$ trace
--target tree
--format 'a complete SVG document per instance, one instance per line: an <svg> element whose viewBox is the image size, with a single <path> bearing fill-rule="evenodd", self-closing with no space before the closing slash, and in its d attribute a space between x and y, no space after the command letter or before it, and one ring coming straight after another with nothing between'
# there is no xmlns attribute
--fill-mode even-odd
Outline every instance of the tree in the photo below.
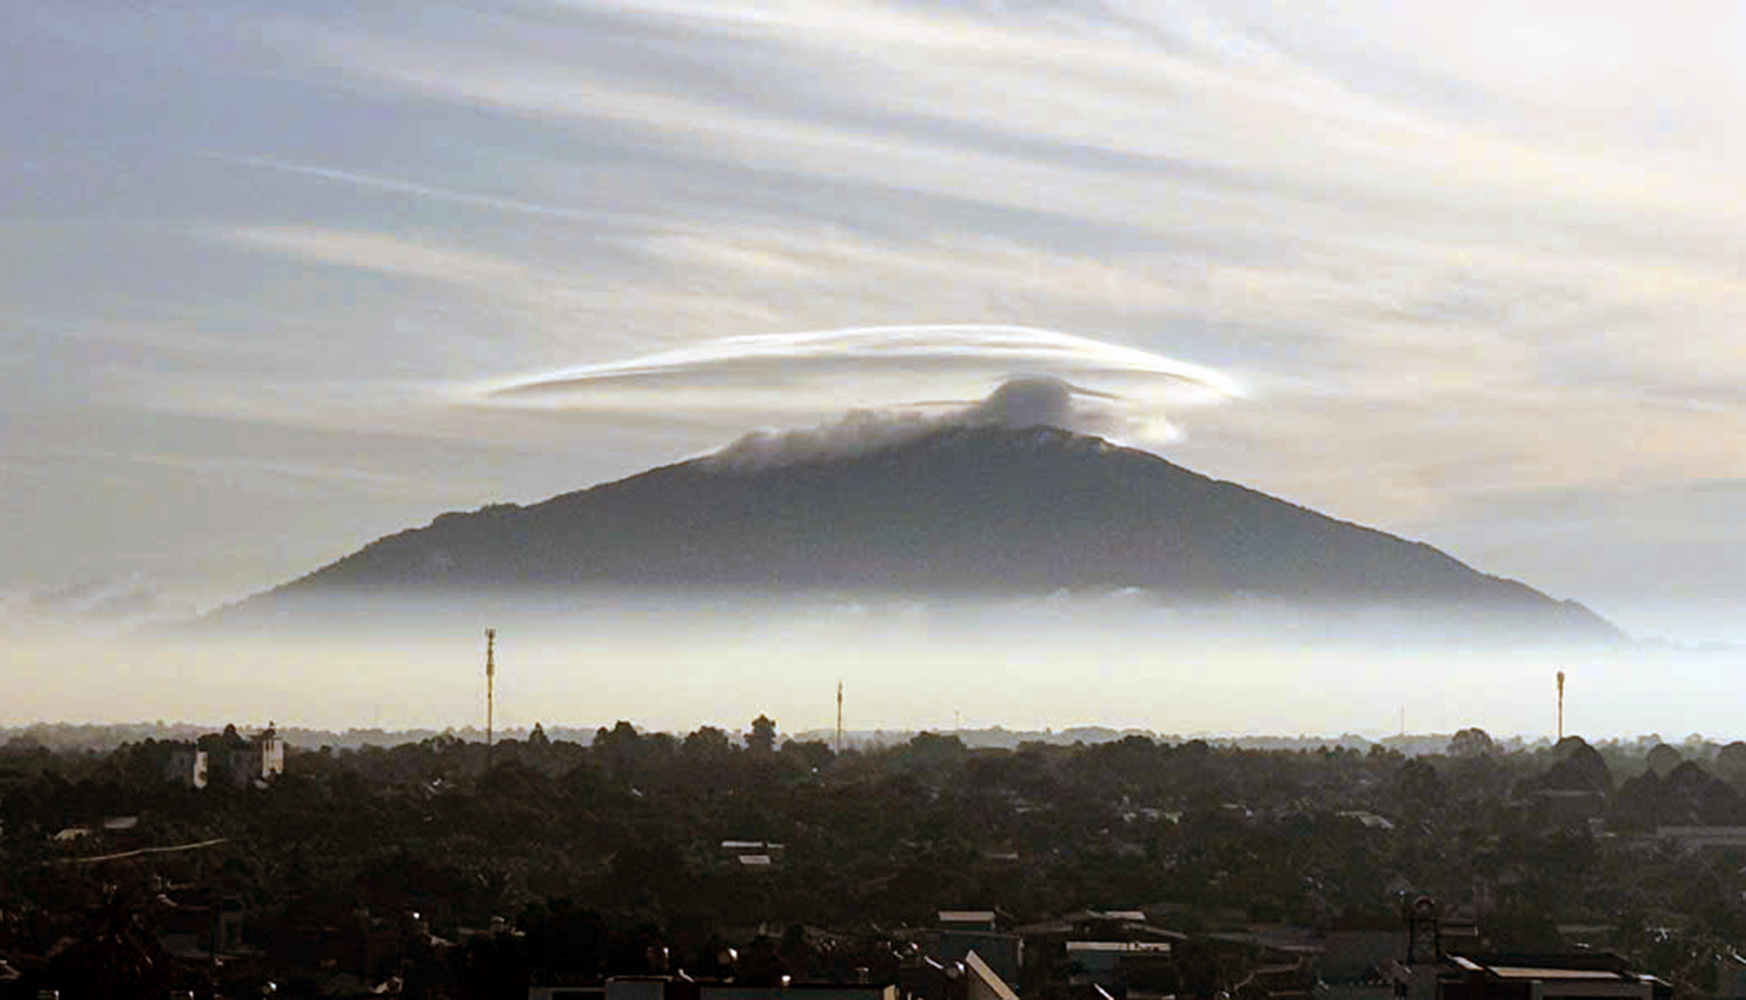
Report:
<svg viewBox="0 0 1746 1000"><path fill-rule="evenodd" d="M531 748L545 749L550 746L550 741L541 724L537 720L529 735L527 742Z"/></svg>
<svg viewBox="0 0 1746 1000"><path fill-rule="evenodd" d="M780 753L784 758L796 760L798 769L809 771L827 768L835 759L836 755L829 745L821 740L800 742L791 739L784 741Z"/></svg>
<svg viewBox="0 0 1746 1000"><path fill-rule="evenodd" d="M602 727L596 732L592 745L592 752L608 772L621 779L630 775L639 755L641 737L632 724L621 719L611 730Z"/></svg>
<svg viewBox="0 0 1746 1000"><path fill-rule="evenodd" d="M606 888L614 899L648 901L680 897L686 880L684 857L678 846L663 833L646 831L628 840L612 855Z"/></svg>
<svg viewBox="0 0 1746 1000"><path fill-rule="evenodd" d="M1447 751L1448 756L1459 758L1475 758L1493 755L1496 749L1493 739L1482 729L1474 727L1460 730L1451 738Z"/></svg>
<svg viewBox="0 0 1746 1000"><path fill-rule="evenodd" d="M681 752L683 756L699 761L718 760L728 757L732 750L732 745L726 732L715 726L703 726L687 736L681 745Z"/></svg>
<svg viewBox="0 0 1746 1000"><path fill-rule="evenodd" d="M1558 760L1542 777L1544 787L1558 790L1608 792L1611 788L1611 775L1604 760L1596 750L1579 737L1565 737L1552 749Z"/></svg>
<svg viewBox="0 0 1746 1000"><path fill-rule="evenodd" d="M1645 762L1648 768L1660 776L1665 777L1683 762L1683 757L1677 750L1664 743L1658 743L1647 752Z"/></svg>
<svg viewBox="0 0 1746 1000"><path fill-rule="evenodd" d="M1719 775L1726 780L1735 783L1746 781L1746 742L1734 741L1722 747L1717 755L1715 763Z"/></svg>
<svg viewBox="0 0 1746 1000"><path fill-rule="evenodd" d="M760 714L751 724L750 731L743 735L748 749L759 754L769 754L774 751L777 733L777 724L765 714Z"/></svg>
<svg viewBox="0 0 1746 1000"><path fill-rule="evenodd" d="M1445 797L1443 782L1435 769L1423 760L1415 758L1408 760L1402 767L1396 779L1395 794L1401 806L1413 815L1420 816L1434 812Z"/></svg>

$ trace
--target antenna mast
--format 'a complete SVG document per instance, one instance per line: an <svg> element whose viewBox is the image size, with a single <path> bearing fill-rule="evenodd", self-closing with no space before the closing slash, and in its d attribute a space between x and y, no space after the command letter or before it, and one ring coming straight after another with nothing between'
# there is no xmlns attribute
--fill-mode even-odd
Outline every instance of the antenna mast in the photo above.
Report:
<svg viewBox="0 0 1746 1000"><path fill-rule="evenodd" d="M837 710L836 724L835 751L839 756L842 752L843 746L843 684L839 679L836 696Z"/></svg>
<svg viewBox="0 0 1746 1000"><path fill-rule="evenodd" d="M1561 670L1556 673L1557 695L1557 734L1560 742L1564 736L1563 707L1566 674Z"/></svg>
<svg viewBox="0 0 1746 1000"><path fill-rule="evenodd" d="M487 640L487 655L485 669L487 681L487 721L486 758L486 770L489 771L491 763L493 736L494 684L495 669L494 650L495 628L486 628L485 633Z"/></svg>

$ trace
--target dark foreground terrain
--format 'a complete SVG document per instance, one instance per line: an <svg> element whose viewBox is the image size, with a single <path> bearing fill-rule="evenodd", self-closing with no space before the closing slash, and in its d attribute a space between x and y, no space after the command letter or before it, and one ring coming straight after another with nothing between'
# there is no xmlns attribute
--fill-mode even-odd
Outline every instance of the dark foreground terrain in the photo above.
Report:
<svg viewBox="0 0 1746 1000"><path fill-rule="evenodd" d="M900 745L836 753L826 742L786 740L762 717L744 735L705 728L684 736L602 728L589 744L549 740L541 730L490 749L446 734L390 748L290 747L274 774L271 736L216 732L191 743L145 740L108 751L53 751L17 735L0 754L0 997L58 987L64 996L257 995L270 980L286 995L359 995L378 988L416 997L526 997L528 985L601 982L602 976L660 971L741 981L898 979L943 945L938 910L978 909L1026 947L1012 983L1027 998L1079 996L1096 973L1059 950L1060 934L1169 942L1170 960L1111 990L1202 997L1279 995L1257 968L1309 984L1373 974L1340 949L1353 933L1381 934L1375 960L1405 947L1401 905L1428 896L1474 950L1612 949L1692 997L1714 993L1719 962L1746 939L1746 837L1689 828L1746 825L1746 744L1584 744L1505 748L1475 729L1456 734L1442 754L1408 757L1387 748L1251 751L1193 741L1170 745L1135 736L1107 743L968 750L954 735L921 734ZM189 787L195 751L205 751L207 787Z"/></svg>

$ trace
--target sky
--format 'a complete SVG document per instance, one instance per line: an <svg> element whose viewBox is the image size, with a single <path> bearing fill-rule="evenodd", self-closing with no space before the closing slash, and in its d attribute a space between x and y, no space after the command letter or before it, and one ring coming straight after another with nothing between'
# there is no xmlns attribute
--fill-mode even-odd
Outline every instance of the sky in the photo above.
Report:
<svg viewBox="0 0 1746 1000"><path fill-rule="evenodd" d="M1746 502L1746 203L1736 196L1746 157L1746 17L1735 3L1509 2L876 2L868 0L299 4L14 0L0 17L0 443L0 593L29 604L202 609L277 584L445 510L540 499L718 448L754 428L812 428L853 410L906 412L975 402L1012 374L1062 377L1108 405L1105 432L1205 473L1440 547L1472 565L1587 604L1634 634L1745 641Z"/></svg>

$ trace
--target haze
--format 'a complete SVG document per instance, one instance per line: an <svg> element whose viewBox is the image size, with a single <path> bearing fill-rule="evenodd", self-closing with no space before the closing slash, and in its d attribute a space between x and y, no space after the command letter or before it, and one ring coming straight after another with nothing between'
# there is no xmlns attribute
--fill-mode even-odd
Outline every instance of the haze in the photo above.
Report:
<svg viewBox="0 0 1746 1000"><path fill-rule="evenodd" d="M1325 513L1429 542L1476 567L1585 604L1634 635L1745 642L1746 526L1741 168L1746 25L1736 4L1346 4L1284 9L1269 3L554 3L388 6L181 2L135 7L19 0L1 33L0 167L0 585L10 692L0 720L174 718L461 724L475 715L480 621L429 634L287 637L234 646L134 637L122 625L188 615L280 583L446 510L546 497L720 447L757 428L814 428L856 409L909 418L976 403L1012 374L1059 379L1081 389L1088 428ZM1156 616L1078 596L1096 609L1066 625L1033 607L725 607L656 623L629 606L584 628L504 635L509 721L636 721L685 729L769 711L793 729L826 722L836 677L850 680L858 726L1132 724L1165 731L1380 731L1405 703L1411 728L1544 732L1553 669L1578 677L1586 731L1742 734L1719 706L1740 653L1651 648L1595 656L1330 646L1180 649Z"/></svg>
<svg viewBox="0 0 1746 1000"><path fill-rule="evenodd" d="M0 723L42 718L291 720L310 726L408 728L483 725L483 621L497 627L496 720L505 728L560 724L588 728L626 718L651 729L687 732L704 723L736 728L763 711L791 732L834 725L836 682L846 685L846 722L852 729L900 731L994 726L1043 729L1095 724L1181 734L1392 735L1402 720L1412 733L1450 732L1473 725L1532 738L1551 733L1555 719L1553 672L1568 671L1567 728L1595 737L1738 735L1738 713L1725 692L1744 661L1737 651L1621 646L1512 645L1456 640L1431 645L1383 617L1320 623L1261 605L1208 609L1171 606L1138 591L997 600L614 591L555 598L548 592L405 601L338 598L298 614L324 626L264 623L230 630L70 637L21 644L23 674L56 679L10 697Z"/></svg>

